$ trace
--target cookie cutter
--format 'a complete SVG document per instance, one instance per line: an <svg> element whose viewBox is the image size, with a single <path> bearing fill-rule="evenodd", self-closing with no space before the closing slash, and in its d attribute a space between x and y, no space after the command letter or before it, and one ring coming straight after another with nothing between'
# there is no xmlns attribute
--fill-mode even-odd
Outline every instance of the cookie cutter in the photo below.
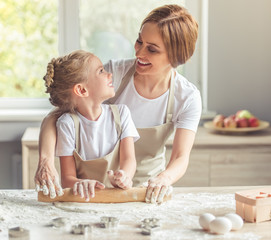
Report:
<svg viewBox="0 0 271 240"><path fill-rule="evenodd" d="M147 227L141 227L141 234L146 235L151 235L153 230L151 229L153 228Z"/></svg>
<svg viewBox="0 0 271 240"><path fill-rule="evenodd" d="M77 235L83 235L87 234L87 233L92 231L93 226L89 224L75 224L77 225L73 225L71 229L71 233Z"/></svg>
<svg viewBox="0 0 271 240"><path fill-rule="evenodd" d="M119 219L115 217L108 217L104 216L99 220L101 220L100 225L103 228L115 228L117 227L119 223Z"/></svg>
<svg viewBox="0 0 271 240"><path fill-rule="evenodd" d="M16 228L11 228L8 230L9 234L9 237L13 238L28 239L29 239L29 230L26 229L21 227L14 227Z"/></svg>
<svg viewBox="0 0 271 240"><path fill-rule="evenodd" d="M51 223L51 225L57 228L63 228L67 226L68 225L70 220L68 219L70 218L61 217L57 217L59 218L54 218Z"/></svg>
<svg viewBox="0 0 271 240"><path fill-rule="evenodd" d="M154 228L160 227L160 220L157 218L146 218L142 221L141 228L141 233L144 235L151 235L152 233Z"/></svg>
<svg viewBox="0 0 271 240"><path fill-rule="evenodd" d="M142 222L141 228L142 227L148 227L153 228L160 227L160 219L156 218L145 218Z"/></svg>

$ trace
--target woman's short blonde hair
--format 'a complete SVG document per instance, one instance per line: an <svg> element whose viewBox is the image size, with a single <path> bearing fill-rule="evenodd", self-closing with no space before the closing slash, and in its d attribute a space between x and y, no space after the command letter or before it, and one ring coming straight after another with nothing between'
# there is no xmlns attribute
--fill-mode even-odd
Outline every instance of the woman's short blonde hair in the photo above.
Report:
<svg viewBox="0 0 271 240"><path fill-rule="evenodd" d="M198 35L198 24L192 16L185 8L178 5L165 5L155 9L151 11L143 21L140 28L142 28L145 23L150 22L156 22L168 53L168 57L170 62L173 67L176 67L180 65L185 63L193 54L195 49L196 42Z"/></svg>
<svg viewBox="0 0 271 240"><path fill-rule="evenodd" d="M93 54L82 50L78 50L73 52L68 55L62 57L54 58L49 62L47 66L47 70L46 74L43 79L44 79L46 88L46 93L51 94L49 99L52 105L59 107L59 112L74 112L75 108L75 104L72 99L72 94L73 88L76 84L81 83L88 80L88 75L91 57L94 56Z"/></svg>

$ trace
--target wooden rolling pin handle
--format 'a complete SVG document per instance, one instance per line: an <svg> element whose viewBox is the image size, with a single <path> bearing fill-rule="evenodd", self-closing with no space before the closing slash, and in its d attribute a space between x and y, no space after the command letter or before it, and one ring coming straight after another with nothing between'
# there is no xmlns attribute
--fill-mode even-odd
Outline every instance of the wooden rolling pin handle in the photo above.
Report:
<svg viewBox="0 0 271 240"><path fill-rule="evenodd" d="M126 190L115 188L107 188L102 190L98 189L95 189L95 196L94 198L90 198L89 201L85 201L85 198L81 198L81 197L77 195L73 195L73 192L71 188L69 188L63 189L64 194L62 196L58 196L53 199L51 199L49 195L44 195L43 192L39 192L38 195L38 201L43 202L77 202L88 203L86 202L93 203L113 203L136 202L145 202L146 190L146 188L140 187L135 187L130 189ZM165 196L164 201L171 199L171 196Z"/></svg>

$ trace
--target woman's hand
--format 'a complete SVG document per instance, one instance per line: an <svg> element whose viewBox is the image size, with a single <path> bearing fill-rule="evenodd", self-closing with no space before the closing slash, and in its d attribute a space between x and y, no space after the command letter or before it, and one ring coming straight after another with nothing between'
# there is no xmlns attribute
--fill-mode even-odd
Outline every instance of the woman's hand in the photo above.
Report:
<svg viewBox="0 0 271 240"><path fill-rule="evenodd" d="M149 178L147 190L146 197L145 199L146 203L150 203L157 204L155 203L161 204L163 201L165 195L167 196L171 194L173 190L173 188L170 184L171 180L165 177L166 176L159 175L158 176L150 179Z"/></svg>
<svg viewBox="0 0 271 240"><path fill-rule="evenodd" d="M46 195L50 194L50 198L54 198L57 196L55 195L61 196L63 195L63 191L61 186L59 182L59 176L57 170L56 170L54 165L50 165L46 162L48 161L42 161L38 166L34 179L36 187L36 192L42 191L44 195Z"/></svg>
<svg viewBox="0 0 271 240"><path fill-rule="evenodd" d="M113 170L109 170L107 173L110 181L111 183L114 187L118 187L124 189L128 189L132 187L133 183L131 179L125 172L126 171L120 170L116 170L118 171L113 172Z"/></svg>
<svg viewBox="0 0 271 240"><path fill-rule="evenodd" d="M76 195L80 195L81 198L85 198L86 201L89 201L89 199L94 197L95 195L95 188L104 189L105 187L105 185L100 182L96 180L93 180L85 179L75 183L73 187L73 194Z"/></svg>

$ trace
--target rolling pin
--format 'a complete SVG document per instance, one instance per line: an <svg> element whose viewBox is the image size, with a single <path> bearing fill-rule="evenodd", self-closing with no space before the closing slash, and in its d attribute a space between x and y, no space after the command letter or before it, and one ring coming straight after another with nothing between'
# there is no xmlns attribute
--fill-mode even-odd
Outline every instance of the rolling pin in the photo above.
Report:
<svg viewBox="0 0 271 240"><path fill-rule="evenodd" d="M73 192L71 188L67 188L63 189L64 194L61 196L56 196L55 198L51 199L49 195L44 195L43 192L38 192L38 201L43 202L71 202L94 203L113 203L136 202L145 202L146 188L144 187L133 187L133 188L126 190L121 189L117 188L95 189L95 197L90 199L89 201L85 201L85 198L82 198L78 195L73 195ZM164 197L163 201L166 201L171 199L171 195Z"/></svg>

